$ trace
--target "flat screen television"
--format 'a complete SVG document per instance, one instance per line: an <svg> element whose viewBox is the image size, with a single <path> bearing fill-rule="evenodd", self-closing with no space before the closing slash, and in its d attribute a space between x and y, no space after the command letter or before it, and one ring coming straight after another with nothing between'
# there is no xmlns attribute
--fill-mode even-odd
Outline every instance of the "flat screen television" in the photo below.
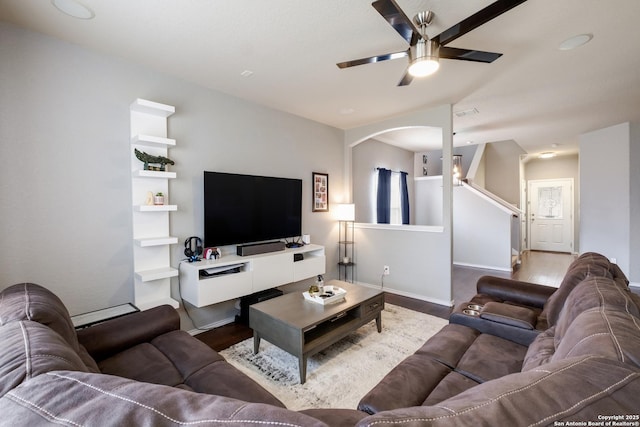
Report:
<svg viewBox="0 0 640 427"><path fill-rule="evenodd" d="M296 179L225 173L204 171L204 247L215 247L236 244L244 244L284 239L300 236L302 227L302 180Z"/></svg>

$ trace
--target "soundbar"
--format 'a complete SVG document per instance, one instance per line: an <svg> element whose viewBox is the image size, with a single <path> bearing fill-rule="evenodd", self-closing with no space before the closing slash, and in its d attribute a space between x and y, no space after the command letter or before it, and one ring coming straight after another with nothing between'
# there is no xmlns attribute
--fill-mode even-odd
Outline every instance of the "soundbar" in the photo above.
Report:
<svg viewBox="0 0 640 427"><path fill-rule="evenodd" d="M285 243L280 241L275 242L271 242L254 244L242 245L237 245L237 256L248 256L255 255L272 252L281 251L285 249Z"/></svg>

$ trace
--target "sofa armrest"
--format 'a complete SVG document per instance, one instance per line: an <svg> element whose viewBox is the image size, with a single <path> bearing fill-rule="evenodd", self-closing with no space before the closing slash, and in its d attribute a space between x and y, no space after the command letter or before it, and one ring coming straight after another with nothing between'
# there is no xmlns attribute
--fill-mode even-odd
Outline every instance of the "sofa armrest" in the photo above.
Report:
<svg viewBox="0 0 640 427"><path fill-rule="evenodd" d="M518 344L529 347L541 331L536 329L531 329L519 327L504 323L497 322L480 317L479 313L472 315L467 314L463 311L467 305L461 305L455 309L449 318L450 324L456 324L465 326L485 334L493 335Z"/></svg>
<svg viewBox="0 0 640 427"><path fill-rule="evenodd" d="M492 276L481 276L477 282L477 292L495 297L499 299L533 307L542 308L548 299L557 289L553 287L547 286L521 281Z"/></svg>
<svg viewBox="0 0 640 427"><path fill-rule="evenodd" d="M485 304L480 313L480 318L518 328L534 330L537 322L537 315L534 310L524 307L508 304L490 302Z"/></svg>
<svg viewBox="0 0 640 427"><path fill-rule="evenodd" d="M175 309L167 304L147 310L130 314L103 322L87 328L78 330L77 333L80 344L84 345L91 356L97 361L102 360L133 346L144 342L148 342L160 335L180 328L180 320L179 315Z"/></svg>

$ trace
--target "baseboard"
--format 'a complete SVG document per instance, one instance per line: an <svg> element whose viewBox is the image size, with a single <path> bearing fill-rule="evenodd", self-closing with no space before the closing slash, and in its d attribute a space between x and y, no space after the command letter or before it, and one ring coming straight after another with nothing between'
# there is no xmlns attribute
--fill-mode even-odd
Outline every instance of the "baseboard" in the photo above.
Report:
<svg viewBox="0 0 640 427"><path fill-rule="evenodd" d="M505 268L493 266L481 265L476 264L464 263L454 262L453 265L457 266L474 268L481 269L495 270L498 271L511 272L513 268Z"/></svg>
<svg viewBox="0 0 640 427"><path fill-rule="evenodd" d="M212 329L226 325L235 322L235 317L229 317L231 318L227 318L202 326L199 328L192 329L187 331L189 334L193 336L206 331Z"/></svg>
<svg viewBox="0 0 640 427"><path fill-rule="evenodd" d="M421 295L399 290L391 288L385 286L381 289L385 292L391 293L397 295L403 296L439 305L450 307L454 306L453 301L448 301L431 298ZM368 283L362 282L357 282L357 284L363 286L380 290L382 286L378 285L373 285Z"/></svg>
<svg viewBox="0 0 640 427"><path fill-rule="evenodd" d="M630 282L629 285L630 290L635 293L638 294L640 294L640 283L634 282Z"/></svg>

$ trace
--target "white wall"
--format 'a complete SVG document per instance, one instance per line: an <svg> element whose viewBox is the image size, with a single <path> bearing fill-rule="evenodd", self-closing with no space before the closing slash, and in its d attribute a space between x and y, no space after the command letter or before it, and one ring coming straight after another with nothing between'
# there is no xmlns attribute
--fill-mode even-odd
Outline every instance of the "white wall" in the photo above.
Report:
<svg viewBox="0 0 640 427"><path fill-rule="evenodd" d="M442 175L438 176L432 176L416 177L414 183L416 197L415 198L415 224L433 226L443 226L443 197Z"/></svg>
<svg viewBox="0 0 640 427"><path fill-rule="evenodd" d="M382 286L384 279L384 289L393 293L423 300L442 305L451 305L452 298L450 284L450 264L441 264L446 262L446 248L450 246L449 237L441 227L396 226L357 223L356 228L356 254L357 282L378 286ZM390 275L382 277L383 266L390 266Z"/></svg>
<svg viewBox="0 0 640 427"><path fill-rule="evenodd" d="M414 224L414 203L415 203L413 178L414 172L414 153L410 151L375 140L371 139L354 146L352 157L353 202L356 207L356 222L376 222L375 207L375 197L372 186L376 168L381 167L396 171L403 171L408 173L407 184L410 200L410 221Z"/></svg>
<svg viewBox="0 0 640 427"><path fill-rule="evenodd" d="M514 141L504 141L487 144L484 151L485 183L484 187L488 190L504 200L516 206L520 206L520 155L527 153ZM478 180L476 184L480 184Z"/></svg>
<svg viewBox="0 0 640 427"><path fill-rule="evenodd" d="M343 131L257 105L67 43L0 22L0 155L3 165L0 169L0 233L0 289L18 282L31 281L47 286L62 298L72 315L133 300L132 238L129 151L129 104L138 97L176 106L176 112L169 120L169 137L177 139L177 146L169 151L179 178L170 182L169 199L180 210L171 216L172 234L178 236L180 244L172 248L172 263L175 267L184 256L181 241L192 235L202 236L202 170L270 175L303 179L303 232L311 234L312 242L327 246L327 260L337 259L337 225L329 213L312 213L310 183L312 171L329 173L331 201L343 200ZM229 316L228 305L218 310L192 312L200 325ZM335 264L327 261L327 277L338 277ZM172 288L177 293L177 279Z"/></svg>
<svg viewBox="0 0 640 427"><path fill-rule="evenodd" d="M610 258L616 258L617 262L625 274L629 275L631 259L630 254L630 191L631 187L630 152L630 123L624 123L581 135L579 140L580 150L580 248L581 252L596 251ZM634 190L639 185L635 181ZM639 161L634 158L634 165ZM636 277L634 281L638 281L640 277Z"/></svg>
<svg viewBox="0 0 640 427"><path fill-rule="evenodd" d="M466 185L461 187L454 187L453 198L454 243L453 248L453 259L455 264L472 267L507 271L511 271L512 225L512 214L496 204L489 201L488 197Z"/></svg>
<svg viewBox="0 0 640 427"><path fill-rule="evenodd" d="M389 265L392 273L385 278L385 287L397 293L443 304L451 304L452 298L451 286L452 260L451 183L448 179L443 188L443 216L442 227L358 225L356 236L356 264L358 281L375 285L379 284L383 265ZM443 128L443 169L445 174L452 174L452 114L450 104L432 109L420 111L345 131L345 175L351 182L351 150L357 144L376 135L392 129L420 126L434 126Z"/></svg>

